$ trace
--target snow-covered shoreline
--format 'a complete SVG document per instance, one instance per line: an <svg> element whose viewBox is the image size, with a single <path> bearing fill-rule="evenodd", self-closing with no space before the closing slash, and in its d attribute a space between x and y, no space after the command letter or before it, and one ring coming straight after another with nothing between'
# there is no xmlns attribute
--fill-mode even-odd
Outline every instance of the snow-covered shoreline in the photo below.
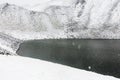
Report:
<svg viewBox="0 0 120 80"><path fill-rule="evenodd" d="M97 37L93 36L89 35L91 34L84 36L83 35L87 34L85 33L81 33L81 37L80 34L76 33L65 33L61 31L51 32L30 32L14 31L7 31L7 29L5 33L5 30L1 35L1 36L7 35L5 40L4 37L1 37L0 39L1 43L0 41L0 46L3 52L4 50L6 54L6 50L7 51L13 54L16 54L16 52L19 48L19 46L22 42L30 40L34 40L49 39L119 39L120 37L119 32L117 36L117 34L112 37L108 37L112 35L105 35L102 36L100 35L95 36ZM11 39L9 38L10 36L11 38ZM4 32L4 35L3 34Z"/></svg>
<svg viewBox="0 0 120 80"><path fill-rule="evenodd" d="M1 75L0 79L5 80L81 80L79 79L86 80L119 80L119 79L109 76L107 76L99 74L92 72L87 71L74 68L58 64L49 62L36 59L29 58L17 56L6 56L0 55L0 75Z"/></svg>

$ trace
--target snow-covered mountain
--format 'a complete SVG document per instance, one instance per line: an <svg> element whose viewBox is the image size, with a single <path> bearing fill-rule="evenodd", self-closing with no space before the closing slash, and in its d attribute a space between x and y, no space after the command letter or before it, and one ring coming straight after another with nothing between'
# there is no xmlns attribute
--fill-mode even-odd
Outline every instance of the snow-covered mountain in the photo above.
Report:
<svg viewBox="0 0 120 80"><path fill-rule="evenodd" d="M28 33L28 37L30 34L30 32L34 34L40 34L38 35L42 34L41 32L49 33L52 38L57 37L57 36L53 34L64 35L66 36L64 38L107 38L111 38L119 39L120 37L119 33L120 31L120 27L119 29L120 23L120 10L119 12L120 6L120 1L118 0L106 0L102 1L98 0L62 0L60 1L56 0L52 0L45 4L47 5L43 11L45 12L36 11L33 11L25 9L21 7L11 4L6 3L0 5L0 20L1 18L0 25L0 31L3 32L14 35L15 31L18 31L24 34L24 33ZM38 8L43 5L37 4L36 5L34 8ZM33 39L37 37L38 39L38 37L41 38L37 35ZM45 35L49 38L49 35L45 34ZM32 38L33 36L29 37ZM12 32L9 31L13 30L12 31ZM13 36L16 37L18 36Z"/></svg>
<svg viewBox="0 0 120 80"><path fill-rule="evenodd" d="M1 4L0 5L0 32L6 34L7 34L13 37L24 40L34 39L53 38L89 38L96 39L94 38L109 39L120 39L120 0L103 0L105 1L97 0L45 0L45 1L43 4L36 1L32 7L28 7L32 9L25 8L23 5L22 7L12 4L7 3ZM40 7L45 7L40 9L42 9L43 10L39 10Z"/></svg>
<svg viewBox="0 0 120 80"><path fill-rule="evenodd" d="M120 10L119 12L120 6L120 1L118 0L103 0L105 1L97 0L86 0L84 4L80 4L80 2L77 6L76 9L79 11L77 16L79 23L84 25L85 27L89 29L93 28L98 29L103 29L105 28L106 30L111 28L115 28L118 27L119 29L120 23ZM82 9L79 8L81 7Z"/></svg>
<svg viewBox="0 0 120 80"><path fill-rule="evenodd" d="M60 16L59 20L61 20L65 22L64 26L64 30L68 30L65 32L69 33L67 35L68 38L72 36L73 38L73 36L77 38L109 38L113 39L113 38L117 39L120 38L119 32L120 32L120 1L118 0L106 0L102 1L98 0L75 0L71 6L68 6L68 8L64 10L63 9L58 12L58 8L55 8L55 5L54 7L55 9L52 8L51 11L52 12L47 14L57 14L57 19L60 14L66 15L68 17L67 20L62 20L65 19L64 17ZM61 8L63 8L63 6L58 6ZM66 14L64 13L65 11L66 13ZM53 15L52 17L54 17Z"/></svg>
<svg viewBox="0 0 120 80"><path fill-rule="evenodd" d="M53 25L52 24L49 17L46 13L42 12L38 12L30 11L20 7L14 6L16 5L11 5L7 3L4 4L0 5L0 20L1 18L0 23L0 29L3 30L7 30L5 29L9 30L13 30L28 31L36 31L34 32L38 31L38 32L42 31L46 30L45 31L49 30L49 27L51 30L51 27L55 26Z"/></svg>

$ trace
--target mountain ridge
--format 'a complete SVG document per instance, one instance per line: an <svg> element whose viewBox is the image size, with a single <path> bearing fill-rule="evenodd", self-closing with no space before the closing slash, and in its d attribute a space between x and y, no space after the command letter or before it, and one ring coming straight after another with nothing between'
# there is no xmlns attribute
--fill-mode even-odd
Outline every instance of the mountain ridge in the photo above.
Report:
<svg viewBox="0 0 120 80"><path fill-rule="evenodd" d="M0 12L0 20L1 18L0 24L0 28L2 32L6 31L19 31L23 32L23 34L27 32L35 33L39 33L43 32L47 33L58 34L55 32L61 31L61 34L63 34L67 37L65 38L89 38L94 39L98 38L105 39L119 39L120 37L119 32L120 34L120 14L119 8L120 10L120 1L118 0L106 0L103 2L104 1L94 0L78 0L67 2L71 5L62 6L64 5L64 0L61 1L63 1L63 5L51 5L42 12L37 11L33 11L22 8L15 5L14 6L10 4L4 4L4 8L5 6L9 6L4 9L3 9L1 14ZM53 2L56 1L57 3L57 0L53 0ZM53 34L53 38L58 36L54 36ZM50 36L48 35L44 34L47 36Z"/></svg>

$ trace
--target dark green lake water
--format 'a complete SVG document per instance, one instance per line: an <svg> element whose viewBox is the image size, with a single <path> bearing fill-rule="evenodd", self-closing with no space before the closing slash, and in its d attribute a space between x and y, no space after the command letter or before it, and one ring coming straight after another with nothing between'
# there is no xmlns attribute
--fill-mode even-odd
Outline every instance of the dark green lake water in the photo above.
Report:
<svg viewBox="0 0 120 80"><path fill-rule="evenodd" d="M118 77L120 78L120 40L82 40L76 39L70 40L64 39L62 40L39 40L27 41L21 44L19 50L18 49L17 53L22 56L36 58L49 61L66 65L82 69L93 71L95 72L113 76Z"/></svg>

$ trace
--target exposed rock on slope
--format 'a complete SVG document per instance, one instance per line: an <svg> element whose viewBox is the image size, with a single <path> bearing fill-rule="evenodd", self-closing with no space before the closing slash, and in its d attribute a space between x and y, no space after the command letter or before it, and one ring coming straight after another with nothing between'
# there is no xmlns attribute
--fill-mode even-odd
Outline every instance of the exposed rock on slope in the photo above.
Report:
<svg viewBox="0 0 120 80"><path fill-rule="evenodd" d="M16 51L18 50L19 46L22 41L14 38L8 35L1 33L0 34L0 55L2 53L3 54L7 54L16 55Z"/></svg>

